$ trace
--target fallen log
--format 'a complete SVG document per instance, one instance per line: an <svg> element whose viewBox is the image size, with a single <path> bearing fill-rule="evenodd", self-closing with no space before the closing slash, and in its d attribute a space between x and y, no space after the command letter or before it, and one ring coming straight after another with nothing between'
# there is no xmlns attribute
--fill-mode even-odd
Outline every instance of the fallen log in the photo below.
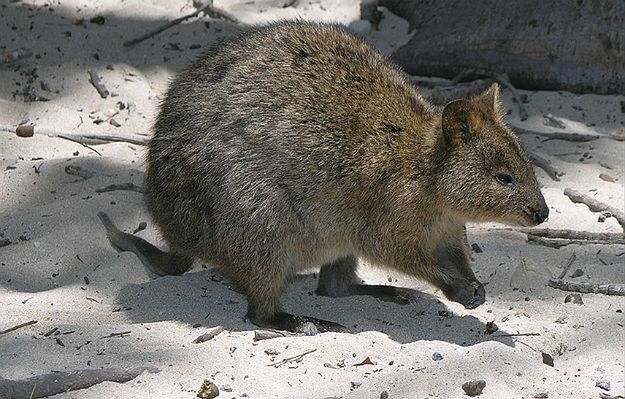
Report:
<svg viewBox="0 0 625 399"><path fill-rule="evenodd" d="M482 70L494 75L506 72L515 88L534 90L565 90L578 93L621 94L625 92L625 36L621 34L625 25L625 2L618 0L604 0L599 7L592 1L555 0L548 2L537 0L513 1L484 0L478 3L467 1L446 2L411 0L380 0L380 4L396 15L407 19L414 34L409 42L397 49L391 57L407 72L414 75L443 77L449 80L466 70Z"/></svg>

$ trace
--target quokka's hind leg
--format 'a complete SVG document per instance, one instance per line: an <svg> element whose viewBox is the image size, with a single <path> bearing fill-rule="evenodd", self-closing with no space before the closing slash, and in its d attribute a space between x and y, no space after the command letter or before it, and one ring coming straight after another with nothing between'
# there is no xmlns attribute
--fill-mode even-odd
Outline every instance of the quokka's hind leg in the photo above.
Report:
<svg viewBox="0 0 625 399"><path fill-rule="evenodd" d="M307 316L295 315L285 312L280 305L280 298L287 282L287 277L279 273L273 273L268 269L256 266L252 269L248 269L242 272L235 273L246 278L239 278L237 283L245 289L247 295L248 305L247 318L255 325L266 328L270 328L311 335L323 332L350 332L347 328L337 323Z"/></svg>
<svg viewBox="0 0 625 399"><path fill-rule="evenodd" d="M174 250L167 252L162 251L147 241L134 235L122 232L116 227L108 216L108 215L101 211L97 213L106 230L107 236L112 246L119 252L128 251L133 252L141 261L148 270L160 276L169 275L180 275L187 271L192 267L193 259Z"/></svg>
<svg viewBox="0 0 625 399"><path fill-rule="evenodd" d="M320 295L334 297L340 297L356 295L367 295L372 296L384 301L402 304L407 304L411 302L418 296L416 291L408 289L384 285L373 285L363 284L357 274L357 259L353 256L347 256L322 266L319 277L318 287L316 293Z"/></svg>

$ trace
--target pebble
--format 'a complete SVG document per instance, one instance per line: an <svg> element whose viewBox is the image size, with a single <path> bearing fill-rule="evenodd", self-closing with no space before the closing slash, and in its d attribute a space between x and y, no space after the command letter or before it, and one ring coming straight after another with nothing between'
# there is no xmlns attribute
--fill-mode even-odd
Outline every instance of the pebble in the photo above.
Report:
<svg viewBox="0 0 625 399"><path fill-rule="evenodd" d="M466 382L462 385L462 388L467 395L472 397L475 396L481 395L483 390L486 386L486 382L483 380L476 380L472 381Z"/></svg>
<svg viewBox="0 0 625 399"><path fill-rule="evenodd" d="M610 391L611 387L610 386L610 381L603 379L598 381L597 381L595 386L601 389L606 391Z"/></svg>
<svg viewBox="0 0 625 399"><path fill-rule="evenodd" d="M32 137L34 134L34 127L31 125L22 125L17 127L16 132L17 136L22 137Z"/></svg>
<svg viewBox="0 0 625 399"><path fill-rule="evenodd" d="M432 355L432 360L437 361L443 360L443 356L442 354L438 352L434 352Z"/></svg>
<svg viewBox="0 0 625 399"><path fill-rule="evenodd" d="M542 352L542 359L543 363L552 367L554 367L554 361L552 356L546 353Z"/></svg>
<svg viewBox="0 0 625 399"><path fill-rule="evenodd" d="M575 278L583 276L584 273L582 269L576 269L571 275L570 277L573 278Z"/></svg>
<svg viewBox="0 0 625 399"><path fill-rule="evenodd" d="M351 387L355 389L360 387L362 384L361 382L357 381L352 381L351 383Z"/></svg>
<svg viewBox="0 0 625 399"><path fill-rule="evenodd" d="M615 179L611 176L609 174L601 173L599 176L600 179L605 181L607 182L614 183L615 181Z"/></svg>
<svg viewBox="0 0 625 399"><path fill-rule="evenodd" d="M204 380L202 384L202 385L197 393L197 397L203 399L212 399L218 396L219 396L219 390L217 386L212 382L207 380Z"/></svg>
<svg viewBox="0 0 625 399"><path fill-rule="evenodd" d="M581 295L577 293L573 293L575 294L568 294L565 298L564 302L566 303L570 303L571 302L575 304L582 305L584 304Z"/></svg>

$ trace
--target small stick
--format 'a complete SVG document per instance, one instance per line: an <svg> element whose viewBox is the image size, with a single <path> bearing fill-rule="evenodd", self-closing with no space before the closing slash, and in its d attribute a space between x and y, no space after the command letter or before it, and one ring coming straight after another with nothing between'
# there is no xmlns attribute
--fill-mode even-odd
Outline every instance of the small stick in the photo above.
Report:
<svg viewBox="0 0 625 399"><path fill-rule="evenodd" d="M122 338L125 336L123 335L127 335L131 333L131 331L125 331L123 332L115 332L110 334L106 336L101 337L100 339L103 339L110 338L118 336Z"/></svg>
<svg viewBox="0 0 625 399"><path fill-rule="evenodd" d="M34 130L34 134L46 135L50 137L66 136L62 138L68 139L71 138L81 143L92 144L90 145L105 144L111 142L126 142L137 145L147 145L150 139L149 137L135 134L125 134L121 133L117 134L90 134L86 133L68 134L64 132L55 131L48 129L38 128ZM16 132L15 128L0 125L0 131L15 134Z"/></svg>
<svg viewBox="0 0 625 399"><path fill-rule="evenodd" d="M100 78L96 72L92 70L89 70L88 73L90 77L90 82L94 87L102 98L107 98L109 94L110 94L108 90L101 81Z"/></svg>
<svg viewBox="0 0 625 399"><path fill-rule="evenodd" d="M133 191L145 194L146 190L144 187L135 185L131 182L126 183L118 184L113 184L102 187L95 190L97 193L101 193L114 191L121 190Z"/></svg>
<svg viewBox="0 0 625 399"><path fill-rule="evenodd" d="M595 240L599 241L601 240L608 241L618 239L622 239L622 235L617 233L597 233L585 231L580 231L565 229L545 229L523 228L516 229L510 228L495 229L497 230L514 231L541 237L561 239L584 240Z"/></svg>
<svg viewBox="0 0 625 399"><path fill-rule="evenodd" d="M542 334L538 333L511 333L509 334L502 334L492 336L494 337L508 337L527 336L539 336Z"/></svg>
<svg viewBox="0 0 625 399"><path fill-rule="evenodd" d="M286 337L303 336L304 334L293 333L285 331L273 330L256 330L254 333L254 341Z"/></svg>
<svg viewBox="0 0 625 399"><path fill-rule="evenodd" d="M304 356L314 352L318 349L314 348L316 349L311 349L298 355L283 359L283 360L273 363L266 365L269 366L273 366L277 368L282 365L290 362L300 360Z"/></svg>
<svg viewBox="0 0 625 399"><path fill-rule="evenodd" d="M101 144L105 144L111 142L126 142L137 145L147 145L149 138L144 136L132 134L73 134L69 137L75 138L76 142L94 144L94 145ZM58 137L65 134L54 134L50 131L47 135L51 137ZM67 136L63 138L67 138Z"/></svg>
<svg viewBox="0 0 625 399"><path fill-rule="evenodd" d="M43 337L48 337L54 333L58 330L58 327L55 327L53 328L47 332L43 334L45 336Z"/></svg>
<svg viewBox="0 0 625 399"><path fill-rule="evenodd" d="M620 238L606 239L558 239L546 238L539 236L531 234L527 234L527 238L528 242L553 248L560 248L564 246L571 245L589 245L593 244L604 245L625 245L625 239L621 236Z"/></svg>
<svg viewBox="0 0 625 399"><path fill-rule="evenodd" d="M625 285L621 284L596 284L580 282L565 281L561 279L549 279L548 285L553 288L565 291L584 293L590 293L619 296L625 296Z"/></svg>
<svg viewBox="0 0 625 399"><path fill-rule="evenodd" d="M197 16L201 13L204 13L213 18L220 18L233 23L239 23L238 19L230 14L213 6L211 1L203 7L191 13L173 20L153 30L134 39L123 42L123 47L130 47L150 38L182 22L186 20Z"/></svg>
<svg viewBox="0 0 625 399"><path fill-rule="evenodd" d="M527 149L526 150L531 162L536 166L544 170L551 179L555 181L560 181L559 176L559 172L552 166L551 166L550 162Z"/></svg>
<svg viewBox="0 0 625 399"><path fill-rule="evenodd" d="M625 232L625 213L621 210L614 207L601 202L595 199L581 193L571 188L567 188L564 190L564 194L571 199L572 202L577 203L581 203L585 205L593 212L602 212L607 211L616 219Z"/></svg>
<svg viewBox="0 0 625 399"><path fill-rule="evenodd" d="M223 326L217 326L215 329L199 336L193 341L193 343L197 344L205 342L210 340L214 338L225 330Z"/></svg>
<svg viewBox="0 0 625 399"><path fill-rule="evenodd" d="M26 322L4 330L0 331L0 335L2 335L19 329L24 327L36 324L39 321L37 320L32 320L27 322Z"/></svg>
<svg viewBox="0 0 625 399"><path fill-rule="evenodd" d="M559 279L560 279L564 278L566 274L576 259L576 255L577 254L573 253L567 262L567 264L566 264L558 278Z"/></svg>
<svg viewBox="0 0 625 399"><path fill-rule="evenodd" d="M102 156L102 154L98 151L92 147L84 143L79 140L63 135L58 135L57 137L71 141L76 143L89 149L90 150L94 151L97 155Z"/></svg>
<svg viewBox="0 0 625 399"><path fill-rule="evenodd" d="M605 136L600 135L591 133L571 132L550 132L538 131L525 128L510 124L513 129L517 135L538 135L547 137L547 139L542 141L553 140L562 140L578 142L586 142L596 140Z"/></svg>

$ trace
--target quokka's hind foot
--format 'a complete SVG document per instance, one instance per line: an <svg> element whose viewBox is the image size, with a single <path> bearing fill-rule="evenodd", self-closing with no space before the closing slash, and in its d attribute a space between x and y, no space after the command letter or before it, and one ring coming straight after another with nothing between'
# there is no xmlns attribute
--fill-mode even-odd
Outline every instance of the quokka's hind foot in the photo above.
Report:
<svg viewBox="0 0 625 399"><path fill-rule="evenodd" d="M316 335L325 332L331 332L350 333L349 329L341 324L308 316L297 315L281 312L269 318L260 318L248 315L248 319L254 324L265 328L269 328L287 331L295 333L302 333L306 335Z"/></svg>
<svg viewBox="0 0 625 399"><path fill-rule="evenodd" d="M100 211L97 215L103 224L105 228L107 236L112 247L118 252L122 252L126 251L133 252L140 260L148 270L160 276L171 275L180 275L187 271L192 267L193 261L191 257L181 254L175 251L165 252L161 250L147 241L135 235L123 232L118 229L106 213Z"/></svg>

